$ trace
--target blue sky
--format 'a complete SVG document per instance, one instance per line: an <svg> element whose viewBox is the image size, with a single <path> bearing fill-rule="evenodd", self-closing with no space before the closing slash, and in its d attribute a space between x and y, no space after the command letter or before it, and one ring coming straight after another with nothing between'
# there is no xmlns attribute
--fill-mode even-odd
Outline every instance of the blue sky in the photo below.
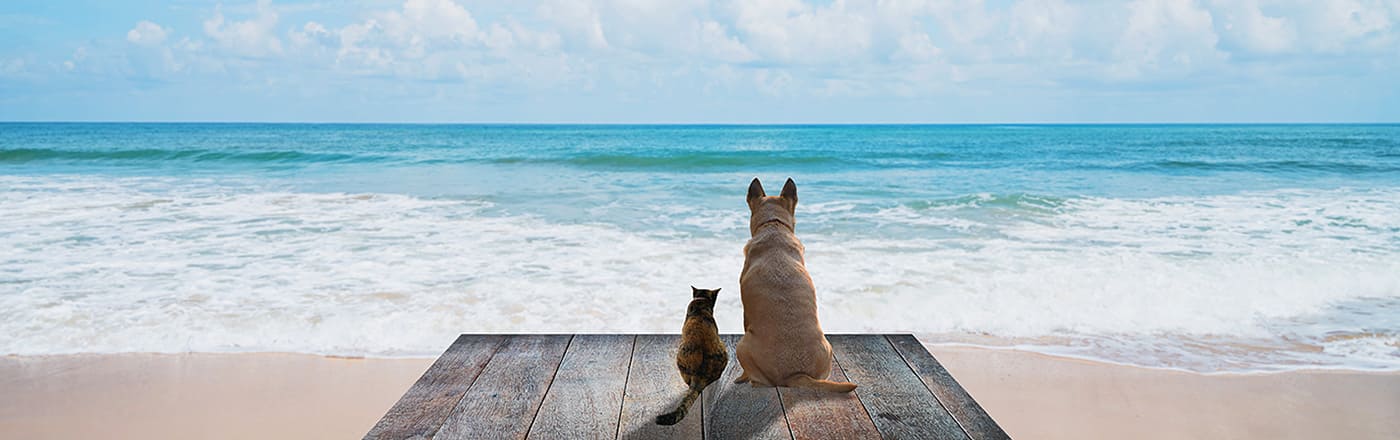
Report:
<svg viewBox="0 0 1400 440"><path fill-rule="evenodd" d="M721 123L1010 122L1400 122L1400 0L1035 0L727 1L565 0L525 1L415 0L403 1L48 1L0 2L0 120Z"/></svg>

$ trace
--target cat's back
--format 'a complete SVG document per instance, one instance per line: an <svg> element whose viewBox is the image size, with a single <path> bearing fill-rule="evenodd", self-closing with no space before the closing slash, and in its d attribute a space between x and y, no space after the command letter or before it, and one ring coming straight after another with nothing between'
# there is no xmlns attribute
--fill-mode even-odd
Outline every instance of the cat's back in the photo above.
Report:
<svg viewBox="0 0 1400 440"><path fill-rule="evenodd" d="M687 318L686 322L683 328L680 348L677 358L677 364L683 373L700 377L715 378L722 374L728 360L727 348L719 336L717 328L712 318L691 316Z"/></svg>

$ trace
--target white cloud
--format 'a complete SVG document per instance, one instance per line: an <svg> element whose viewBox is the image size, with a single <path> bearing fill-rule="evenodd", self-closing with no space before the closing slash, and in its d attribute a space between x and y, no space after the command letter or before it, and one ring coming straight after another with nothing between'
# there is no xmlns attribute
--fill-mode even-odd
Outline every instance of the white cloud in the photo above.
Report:
<svg viewBox="0 0 1400 440"><path fill-rule="evenodd" d="M845 0L837 0L827 6L812 5L796 0L739 0L731 6L736 12L735 26L750 48L765 58L774 61L798 64L833 62L858 62L870 56L869 50L872 46L872 18L848 8Z"/></svg>
<svg viewBox="0 0 1400 440"><path fill-rule="evenodd" d="M747 46L736 37L730 35L721 23L713 21L705 21L697 24L698 30L698 45L702 52L712 59L727 63L738 63L750 61L757 59L757 55L752 52Z"/></svg>
<svg viewBox="0 0 1400 440"><path fill-rule="evenodd" d="M398 10L375 12L366 20L348 25L338 30L339 42L336 63L354 68L377 70L382 69L415 75L439 76L452 70L448 68L458 60L443 60L446 55L461 55L460 50L482 46L483 34L471 13L461 5L451 0L406 0Z"/></svg>
<svg viewBox="0 0 1400 440"><path fill-rule="evenodd" d="M332 31L326 28L323 24L313 21L308 21L299 29L294 29L288 32L288 39L293 47L302 49L315 50L335 44L337 39Z"/></svg>
<svg viewBox="0 0 1400 440"><path fill-rule="evenodd" d="M1328 0L1330 1L1306 2L1301 12L1305 18L1301 24L1306 27L1312 46L1320 51L1330 53L1342 53L1352 50L1373 51L1388 46L1395 46L1396 38L1392 16L1384 12L1385 4L1379 1L1345 0Z"/></svg>
<svg viewBox="0 0 1400 440"><path fill-rule="evenodd" d="M1136 0L1129 2L1079 2L1067 0L712 0L546 0L525 4L480 4L457 0L403 0L388 6L336 15L264 1L209 10L201 32L187 36L150 21L137 22L117 47L94 45L91 60L82 55L23 66L87 74L100 70L134 78L175 81L207 75L237 81L342 84L388 78L393 88L431 94L460 90L507 96L550 96L542 90L626 99L692 92L743 98L759 95L788 99L796 97L977 95L1015 90L1060 93L1104 88L1153 90L1153 84L1183 84L1184 78L1247 82L1269 75L1306 75L1337 66L1364 69L1392 68L1400 63L1400 0Z"/></svg>
<svg viewBox="0 0 1400 440"><path fill-rule="evenodd" d="M384 15L385 28L391 37L410 45L470 45L476 43L478 32L478 26L471 14L462 6L451 0L406 0L403 5L401 14L392 12Z"/></svg>
<svg viewBox="0 0 1400 440"><path fill-rule="evenodd" d="M1212 15L1192 0L1137 0L1128 6L1129 16L1126 28L1118 38L1118 42L1114 49L1115 63L1111 72L1121 79L1137 79L1143 76L1155 74L1180 75L1213 65L1223 60L1227 55L1215 48L1219 38L1214 31Z"/></svg>
<svg viewBox="0 0 1400 440"><path fill-rule="evenodd" d="M899 42L898 49L891 58L897 61L902 60L907 60L915 62L927 62L935 60L943 51L933 43L930 37L927 33L919 32L910 32L900 37Z"/></svg>
<svg viewBox="0 0 1400 440"><path fill-rule="evenodd" d="M592 2L571 0L551 0L542 3L537 12L541 17L555 25L561 34L565 36L567 43L592 49L603 49L609 47L608 39L604 32L599 10Z"/></svg>
<svg viewBox="0 0 1400 440"><path fill-rule="evenodd" d="M279 55L283 52L281 41L276 35L275 28L278 22L278 15L273 9L269 0L258 0L255 17L245 21L227 20L222 12L222 8L216 8L215 15L203 23L204 32L221 47L238 56L257 58Z"/></svg>
<svg viewBox="0 0 1400 440"><path fill-rule="evenodd" d="M769 69L759 69L754 72L753 76L754 82L759 91L771 96L779 96L787 94L794 81L792 75L786 71Z"/></svg>
<svg viewBox="0 0 1400 440"><path fill-rule="evenodd" d="M1298 33L1293 22L1286 17L1266 15L1263 11L1259 0L1214 0L1209 3L1215 11L1216 28L1221 30L1222 44L1226 44L1242 53L1275 54L1292 51L1295 47Z"/></svg>
<svg viewBox="0 0 1400 440"><path fill-rule="evenodd" d="M168 31L153 22L142 20L135 25L126 35L127 41L135 44L149 46L160 44L165 41Z"/></svg>
<svg viewBox="0 0 1400 440"><path fill-rule="evenodd" d="M488 31L483 33L483 42L486 46L499 53L509 55L517 51L534 52L553 52L558 50L562 44L560 35L554 32L532 30L511 19L507 24L493 23Z"/></svg>
<svg viewBox="0 0 1400 440"><path fill-rule="evenodd" d="M1059 59L1063 60L1074 57L1074 32L1093 25L1081 19L1082 12L1062 0L1024 0L1017 3L1010 8L1008 32L1012 45L1009 52L1021 57Z"/></svg>

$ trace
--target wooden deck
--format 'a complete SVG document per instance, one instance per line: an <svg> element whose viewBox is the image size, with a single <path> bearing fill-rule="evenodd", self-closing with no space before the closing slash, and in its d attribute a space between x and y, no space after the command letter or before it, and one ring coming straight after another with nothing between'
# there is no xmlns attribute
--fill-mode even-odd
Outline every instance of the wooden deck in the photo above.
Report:
<svg viewBox="0 0 1400 440"><path fill-rule="evenodd" d="M686 389L675 367L678 335L461 335L364 437L368 439L524 439L795 439L877 438L896 439L1001 439L1010 438L912 335L828 335L835 357L833 380L848 380L860 386L854 393L836 394L789 388L756 388L731 382L741 372L733 353L739 335L723 335L732 359L722 379L708 387L683 421L675 426L656 426L653 418L674 408Z"/></svg>

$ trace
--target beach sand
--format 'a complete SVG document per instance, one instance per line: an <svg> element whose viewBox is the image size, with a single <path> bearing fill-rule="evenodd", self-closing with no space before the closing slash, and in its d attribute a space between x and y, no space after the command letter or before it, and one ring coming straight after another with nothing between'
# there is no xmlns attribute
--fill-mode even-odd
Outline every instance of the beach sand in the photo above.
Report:
<svg viewBox="0 0 1400 440"><path fill-rule="evenodd" d="M1014 350L929 346L930 351L1011 436L1018 439L1075 439L1098 438L1172 439L1393 439L1400 437L1400 373L1375 373L1317 370L1255 374L1205 374L1125 366L1058 357Z"/></svg>
<svg viewBox="0 0 1400 440"><path fill-rule="evenodd" d="M432 359L352 359L294 354L123 354L58 356L0 357L0 438L356 438L362 436L428 366ZM1016 439L1151 438L1396 438L1400 432L1400 374L1318 371L1239 375L1208 375L1098 363L1010 350L933 346L931 351L1007 431Z"/></svg>
<svg viewBox="0 0 1400 440"><path fill-rule="evenodd" d="M362 437L383 414L431 363L433 359L355 359L296 354L120 354L22 357L0 357L0 439L115 438L250 439L263 438L314 439L346 439Z"/></svg>

